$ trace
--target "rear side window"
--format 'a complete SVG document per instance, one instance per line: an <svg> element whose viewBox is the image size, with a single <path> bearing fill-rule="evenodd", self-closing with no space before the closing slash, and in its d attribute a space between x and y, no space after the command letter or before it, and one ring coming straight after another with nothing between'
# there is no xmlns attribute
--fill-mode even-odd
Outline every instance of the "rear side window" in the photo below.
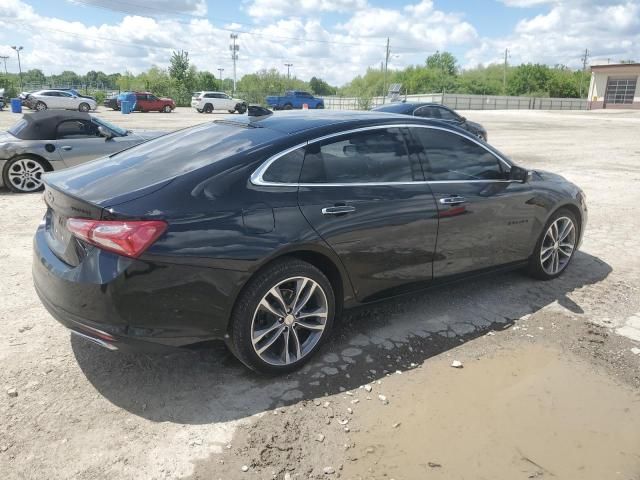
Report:
<svg viewBox="0 0 640 480"><path fill-rule="evenodd" d="M435 108L430 106L422 106L424 107L420 107L414 111L414 116L416 116L426 118L434 118L441 119L438 109Z"/></svg>
<svg viewBox="0 0 640 480"><path fill-rule="evenodd" d="M300 148L280 157L272 163L262 176L263 180L268 182L287 183L298 183L303 162L304 156L304 150Z"/></svg>
<svg viewBox="0 0 640 480"><path fill-rule="evenodd" d="M439 114L439 118L440 118L444 120L456 121L458 120L458 116L449 110L439 107L434 107L434 111L435 109Z"/></svg>
<svg viewBox="0 0 640 480"><path fill-rule="evenodd" d="M458 180L501 180L506 178L506 170L502 163L495 155L471 140L464 137L447 131L428 128L413 128L412 131L419 140L421 145L424 149L425 174L427 180L437 181Z"/></svg>
<svg viewBox="0 0 640 480"><path fill-rule="evenodd" d="M362 183L385 182L412 182L421 167L410 160L402 131L397 128L382 128L349 134L313 144L307 146L302 174L300 179L300 183Z"/></svg>

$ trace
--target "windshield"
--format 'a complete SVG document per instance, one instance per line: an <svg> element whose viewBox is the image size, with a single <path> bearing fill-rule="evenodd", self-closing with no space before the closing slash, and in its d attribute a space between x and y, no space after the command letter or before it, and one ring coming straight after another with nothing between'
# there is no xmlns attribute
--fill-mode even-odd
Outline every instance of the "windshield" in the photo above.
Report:
<svg viewBox="0 0 640 480"><path fill-rule="evenodd" d="M114 132L119 136L126 136L129 132L127 130L117 126L98 117L92 116L91 118L93 123L97 124L99 126L103 126L110 130Z"/></svg>
<svg viewBox="0 0 640 480"><path fill-rule="evenodd" d="M26 126L27 126L28 122L24 118L22 119L21 119L8 129L7 132L19 138L19 135L21 131L23 131Z"/></svg>

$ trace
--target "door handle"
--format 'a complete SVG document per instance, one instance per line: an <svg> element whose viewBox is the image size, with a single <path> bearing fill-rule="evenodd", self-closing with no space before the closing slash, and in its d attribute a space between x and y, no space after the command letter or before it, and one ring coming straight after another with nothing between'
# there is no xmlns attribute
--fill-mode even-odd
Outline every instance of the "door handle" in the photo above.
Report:
<svg viewBox="0 0 640 480"><path fill-rule="evenodd" d="M456 205L461 204L466 202L466 200L464 197L457 195L456 195L448 197L441 198L440 197L439 202L444 205Z"/></svg>
<svg viewBox="0 0 640 480"><path fill-rule="evenodd" d="M354 206L346 205L338 205L340 206L335 206L322 208L322 215L341 215L354 212L357 210Z"/></svg>
<svg viewBox="0 0 640 480"><path fill-rule="evenodd" d="M62 146L61 149L65 151L69 151L72 150L72 146Z"/></svg>

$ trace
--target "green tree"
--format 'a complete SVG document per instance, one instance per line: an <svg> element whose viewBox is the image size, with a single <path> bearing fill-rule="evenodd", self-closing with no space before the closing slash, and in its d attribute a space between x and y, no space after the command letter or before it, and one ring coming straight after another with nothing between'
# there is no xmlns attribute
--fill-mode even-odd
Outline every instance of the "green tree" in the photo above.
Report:
<svg viewBox="0 0 640 480"><path fill-rule="evenodd" d="M547 96L549 91L548 84L551 78L551 72L548 66L539 64L532 64L524 64L514 68L509 78L507 85L507 93L516 96L522 95Z"/></svg>
<svg viewBox="0 0 640 480"><path fill-rule="evenodd" d="M426 65L429 69L440 71L447 75L451 76L455 76L458 70L456 58L449 52L442 52L436 51L436 53L429 56L426 60Z"/></svg>
<svg viewBox="0 0 640 480"><path fill-rule="evenodd" d="M323 80L314 76L309 80L309 85L312 91L317 95L335 95L337 89L331 86Z"/></svg>

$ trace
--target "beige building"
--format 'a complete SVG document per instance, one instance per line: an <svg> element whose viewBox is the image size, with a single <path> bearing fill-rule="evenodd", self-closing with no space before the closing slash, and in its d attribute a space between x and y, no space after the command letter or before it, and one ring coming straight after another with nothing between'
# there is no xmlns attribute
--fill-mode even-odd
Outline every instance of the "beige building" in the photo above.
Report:
<svg viewBox="0 0 640 480"><path fill-rule="evenodd" d="M588 97L591 109L609 108L640 109L640 63L632 63L628 64L615 64L591 65L591 78Z"/></svg>

